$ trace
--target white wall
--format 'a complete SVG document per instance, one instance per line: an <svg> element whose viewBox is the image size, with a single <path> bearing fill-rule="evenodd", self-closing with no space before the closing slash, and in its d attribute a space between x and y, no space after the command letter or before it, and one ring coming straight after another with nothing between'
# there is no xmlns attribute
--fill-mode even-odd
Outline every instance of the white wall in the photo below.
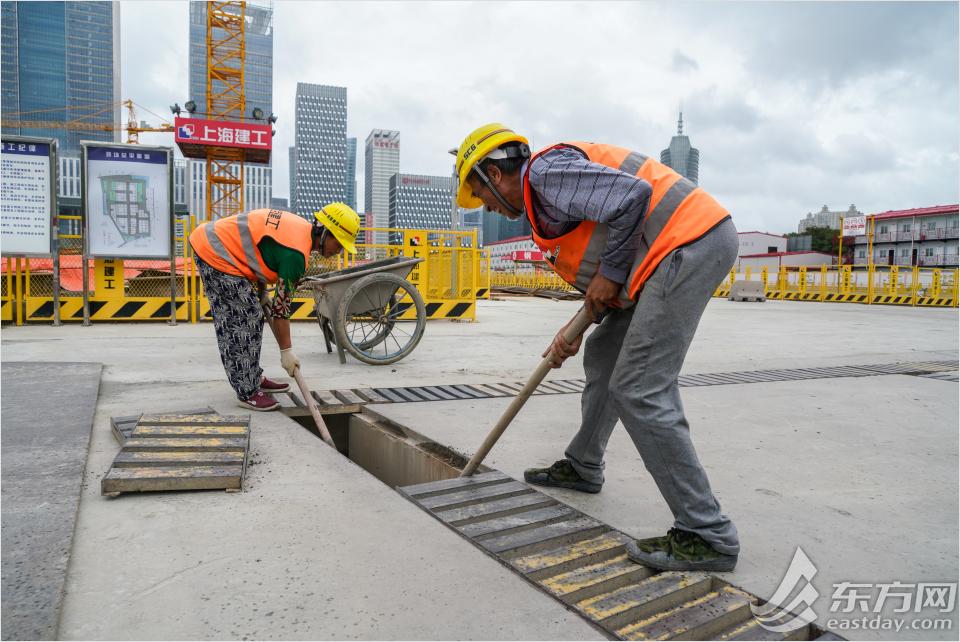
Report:
<svg viewBox="0 0 960 642"><path fill-rule="evenodd" d="M739 245L738 256L767 253L771 251L767 248L776 247L773 251L780 252L786 251L787 244L787 240L784 236L755 232L738 233Z"/></svg>

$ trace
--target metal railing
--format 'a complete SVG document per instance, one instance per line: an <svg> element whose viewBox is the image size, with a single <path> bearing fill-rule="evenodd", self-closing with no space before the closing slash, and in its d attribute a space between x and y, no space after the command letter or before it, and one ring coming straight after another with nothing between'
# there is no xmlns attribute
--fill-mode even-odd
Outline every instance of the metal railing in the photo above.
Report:
<svg viewBox="0 0 960 642"><path fill-rule="evenodd" d="M732 271L715 292L714 296L727 297L733 282L740 280L761 280L768 299L903 305L945 307L958 307L958 287L960 280L957 269L924 268L915 266L904 269L897 266L870 266L866 269L856 270L854 266L846 265L838 269L799 267L795 268L781 267L773 272L764 267L759 273L747 269L742 274Z"/></svg>
<svg viewBox="0 0 960 642"><path fill-rule="evenodd" d="M197 225L192 217L184 217L175 224L174 244L180 254L172 260L117 260L84 258L81 216L61 216L58 229L77 233L60 233L59 254L49 258L3 257L0 291L3 321L21 325L28 322L109 321L197 321L210 319L210 311L187 238ZM490 284L489 255L478 248L476 231L377 229L370 231L387 232L403 241L398 244L357 244L357 253L324 259L314 253L306 274L310 276L393 256L421 256L425 259L408 278L419 290L427 307L428 318L475 319L477 298L489 298ZM313 291L302 286L295 294L293 319L315 319Z"/></svg>

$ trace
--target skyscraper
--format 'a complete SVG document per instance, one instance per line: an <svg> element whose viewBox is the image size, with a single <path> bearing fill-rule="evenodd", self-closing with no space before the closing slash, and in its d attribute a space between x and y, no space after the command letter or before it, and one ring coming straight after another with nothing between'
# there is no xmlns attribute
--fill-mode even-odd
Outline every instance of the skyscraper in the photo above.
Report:
<svg viewBox="0 0 960 642"><path fill-rule="evenodd" d="M295 197L296 193L296 147L292 146L288 148L289 176L289 211L296 212L296 201Z"/></svg>
<svg viewBox="0 0 960 642"><path fill-rule="evenodd" d="M373 217L374 227L383 228L389 227L390 187L390 178L399 172L400 142L400 131L373 129L367 137L365 147L365 212ZM388 240L385 232L374 232L372 241L377 244L385 244Z"/></svg>
<svg viewBox="0 0 960 642"><path fill-rule="evenodd" d="M244 14L246 18L245 33L244 86L246 109L248 118L253 109L258 107L263 110L265 116L272 113L273 105L273 10L271 4L252 2L248 0L245 5ZM205 0L190 0L189 58L189 98L196 103L199 116L206 110L207 56L207 10L210 4Z"/></svg>
<svg viewBox="0 0 960 642"><path fill-rule="evenodd" d="M79 140L120 141L120 77L119 2L23 2L3 1L0 75L0 107L5 118L23 121L49 121L64 122L73 120L114 126L112 131L70 131L54 128L3 128L3 133L56 138L59 143L59 154L63 156L79 156Z"/></svg>
<svg viewBox="0 0 960 642"><path fill-rule="evenodd" d="M347 88L298 82L295 106L296 188L294 197L297 214L309 216L331 202L345 201L347 157L346 133L347 113Z"/></svg>
<svg viewBox="0 0 960 642"><path fill-rule="evenodd" d="M694 183L698 185L699 173L699 150L692 147L688 136L683 134L682 112L680 112L678 123L678 131L676 136L672 137L669 147L661 151L661 163L665 164Z"/></svg>
<svg viewBox="0 0 960 642"><path fill-rule="evenodd" d="M392 228L441 229L450 229L451 196L454 180L451 176L428 176L396 173L389 180L389 204L388 227ZM394 237L390 242L398 242L400 238Z"/></svg>
<svg viewBox="0 0 960 642"><path fill-rule="evenodd" d="M532 230L526 215L514 220L482 208L482 237L484 243L491 243L521 236L531 236Z"/></svg>
<svg viewBox="0 0 960 642"><path fill-rule="evenodd" d="M357 209L356 196L357 189L356 172L357 139L351 136L347 141L346 153L347 153L346 179L345 194L346 194L345 201L349 206L355 210Z"/></svg>

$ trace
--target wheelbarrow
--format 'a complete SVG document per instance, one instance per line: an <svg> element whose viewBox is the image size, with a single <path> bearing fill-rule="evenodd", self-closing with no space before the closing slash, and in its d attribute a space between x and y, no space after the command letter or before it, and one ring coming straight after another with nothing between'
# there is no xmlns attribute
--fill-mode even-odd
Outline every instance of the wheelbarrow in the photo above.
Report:
<svg viewBox="0 0 960 642"><path fill-rule="evenodd" d="M384 365L396 362L411 353L422 337L426 322L426 313L424 303L418 290L405 278L423 258L394 257L305 279L303 285L312 288L318 318L328 353L332 353L332 345L336 346L340 363L346 363L345 351L366 364Z"/></svg>

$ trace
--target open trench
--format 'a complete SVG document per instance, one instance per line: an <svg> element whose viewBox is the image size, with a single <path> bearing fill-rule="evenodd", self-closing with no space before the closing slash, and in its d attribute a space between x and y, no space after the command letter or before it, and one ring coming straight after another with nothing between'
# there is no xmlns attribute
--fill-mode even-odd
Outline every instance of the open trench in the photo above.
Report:
<svg viewBox="0 0 960 642"><path fill-rule="evenodd" d="M764 601L714 575L695 572L659 572L628 560L624 547L630 536L498 471L482 466L469 478L458 477L467 457L365 407L353 412L324 412L324 419L339 452L506 567L577 614L611 639L826 640L843 639L779 608L761 620L753 612ZM320 439L319 433L307 408L284 408L285 414Z"/></svg>

